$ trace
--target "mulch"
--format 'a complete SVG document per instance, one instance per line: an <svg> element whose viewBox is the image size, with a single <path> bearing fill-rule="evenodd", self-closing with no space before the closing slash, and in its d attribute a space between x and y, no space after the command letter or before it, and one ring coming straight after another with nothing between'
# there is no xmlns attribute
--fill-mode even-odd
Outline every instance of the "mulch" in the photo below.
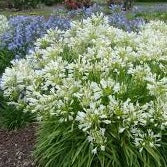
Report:
<svg viewBox="0 0 167 167"><path fill-rule="evenodd" d="M32 152L34 148L35 142L35 138L36 127L38 127L34 124L31 124L24 128L16 131L11 131L11 132L4 130L0 129L0 167L35 167L32 155Z"/></svg>

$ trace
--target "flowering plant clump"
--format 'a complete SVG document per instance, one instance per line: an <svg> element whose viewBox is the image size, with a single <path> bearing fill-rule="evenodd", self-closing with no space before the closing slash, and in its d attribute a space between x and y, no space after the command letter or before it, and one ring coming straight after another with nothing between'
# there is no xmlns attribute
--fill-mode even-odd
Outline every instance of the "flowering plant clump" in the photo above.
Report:
<svg viewBox="0 0 167 167"><path fill-rule="evenodd" d="M115 27L120 28L124 30L129 32L134 31L139 31L141 26L146 22L143 18L140 17L128 18L128 15L126 11L123 11L123 5L117 5L113 4L106 8L97 4L94 4L88 8L81 8L76 10L72 10L67 13L67 17L72 18L78 19L79 18L85 18L89 17L93 14L95 14L101 12L108 16L109 22L110 25ZM132 13L131 13L132 15L134 14Z"/></svg>
<svg viewBox="0 0 167 167"><path fill-rule="evenodd" d="M139 31L141 26L145 23L145 20L142 18L136 17L138 18L129 19L127 16L127 12L125 11L123 11L123 5L114 5L112 4L109 6L111 14L109 16L109 24L114 26L115 27L120 28L124 30L129 32L134 31ZM132 15L134 14L132 13L131 13Z"/></svg>
<svg viewBox="0 0 167 167"><path fill-rule="evenodd" d="M51 17L48 19L43 18L45 17L37 16L14 16L16 17L11 17L9 20L10 30L3 34L2 39L3 43L3 47L7 48L15 54L23 57L32 49L36 40L41 37L46 33L48 29L52 28L53 29L57 27L61 29L67 29L70 27L70 23L67 19L56 17Z"/></svg>
<svg viewBox="0 0 167 167"><path fill-rule="evenodd" d="M94 167L105 167L110 166L119 167L132 166L130 167L151 166L158 167L167 165L165 149L166 141L165 137L167 125L167 113L166 111L167 103L167 25L163 22L151 22L142 27L140 33L129 33L113 27L108 24L108 18L100 14L79 22L72 22L71 29L66 31L54 30L50 30L47 35L37 41L35 52L21 60L13 62L13 68L7 68L2 78L2 87L6 96L19 108L24 108L24 112L29 111L34 112L38 114L38 119L42 120L43 129L41 130L37 150L37 156L40 162L45 166L60 166L64 167L68 166L81 167L89 166Z"/></svg>
<svg viewBox="0 0 167 167"><path fill-rule="evenodd" d="M122 13L116 13L111 16L109 16L109 24L115 27L120 28L124 30L129 32L136 31L136 32L140 30L141 26L144 25L145 21L145 20L141 18L129 19L126 17L125 13L121 12Z"/></svg>

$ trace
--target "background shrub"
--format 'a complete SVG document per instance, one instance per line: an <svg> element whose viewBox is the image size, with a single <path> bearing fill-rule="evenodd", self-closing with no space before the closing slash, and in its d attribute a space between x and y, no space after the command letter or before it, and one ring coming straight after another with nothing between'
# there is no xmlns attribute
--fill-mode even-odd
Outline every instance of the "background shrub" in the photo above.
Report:
<svg viewBox="0 0 167 167"><path fill-rule="evenodd" d="M138 2L158 2L156 3L161 2L166 2L166 0L135 0Z"/></svg>
<svg viewBox="0 0 167 167"><path fill-rule="evenodd" d="M3 8L1 9L9 7L9 0L0 0L0 8Z"/></svg>
<svg viewBox="0 0 167 167"><path fill-rule="evenodd" d="M64 2L64 0L42 0L43 3L47 5L51 5Z"/></svg>
<svg viewBox="0 0 167 167"><path fill-rule="evenodd" d="M35 118L34 114L30 113L31 112L23 113L23 112L20 108L19 110L13 105L9 105L8 106L7 101L8 100L3 97L3 93L0 86L0 127L10 129L8 130L19 128L35 120ZM11 28L6 17L0 15L0 85L1 83L1 76L2 74L5 70L5 68L10 66L11 65L11 61L15 58L15 54L14 52L9 50L4 46L3 35L10 32Z"/></svg>
<svg viewBox="0 0 167 167"><path fill-rule="evenodd" d="M19 10L21 10L35 8L39 5L37 4L43 3L47 5L51 5L64 2L64 0L0 0L0 6L2 6L2 8L6 7L7 9L7 7L11 8L15 8Z"/></svg>
<svg viewBox="0 0 167 167"><path fill-rule="evenodd" d="M35 8L40 2L40 0L12 0L13 7L20 10L25 9L31 8Z"/></svg>

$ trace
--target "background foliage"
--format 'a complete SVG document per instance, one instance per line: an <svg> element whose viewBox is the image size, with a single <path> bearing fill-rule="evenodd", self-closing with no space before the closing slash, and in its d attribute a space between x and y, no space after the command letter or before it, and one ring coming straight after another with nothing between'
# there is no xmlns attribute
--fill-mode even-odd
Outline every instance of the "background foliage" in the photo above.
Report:
<svg viewBox="0 0 167 167"><path fill-rule="evenodd" d="M166 0L135 0L138 2L158 2L156 3L161 2L166 2Z"/></svg>
<svg viewBox="0 0 167 167"><path fill-rule="evenodd" d="M47 5L51 5L64 2L64 0L41 0L41 2Z"/></svg>
<svg viewBox="0 0 167 167"><path fill-rule="evenodd" d="M20 10L24 9L33 8L37 7L37 6L40 2L40 0L11 0L11 2L9 2L11 6L14 6L12 7L16 8Z"/></svg>

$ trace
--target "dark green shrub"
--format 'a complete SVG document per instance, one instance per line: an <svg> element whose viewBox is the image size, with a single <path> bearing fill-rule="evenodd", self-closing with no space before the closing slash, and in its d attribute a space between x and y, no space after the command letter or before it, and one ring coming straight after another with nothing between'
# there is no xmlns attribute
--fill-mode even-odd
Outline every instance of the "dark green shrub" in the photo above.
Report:
<svg viewBox="0 0 167 167"><path fill-rule="evenodd" d="M139 13L134 16L136 17L140 17L145 19L146 20L161 20L166 22L167 20L167 12L153 12L155 13L146 12L148 13L144 12L143 13Z"/></svg>
<svg viewBox="0 0 167 167"><path fill-rule="evenodd" d="M63 0L42 0L43 3L47 5L52 5L57 3L61 3L65 1Z"/></svg>
<svg viewBox="0 0 167 167"><path fill-rule="evenodd" d="M4 8L8 7L8 2L4 0L0 0L0 8Z"/></svg>
<svg viewBox="0 0 167 167"><path fill-rule="evenodd" d="M35 8L40 2L42 0L12 0L13 7L19 9L19 10L31 8Z"/></svg>
<svg viewBox="0 0 167 167"><path fill-rule="evenodd" d="M10 51L6 49L1 49L0 52L0 74L2 74L3 73L5 68L9 66L10 66L11 62L10 64L11 61L14 57L13 53Z"/></svg>

